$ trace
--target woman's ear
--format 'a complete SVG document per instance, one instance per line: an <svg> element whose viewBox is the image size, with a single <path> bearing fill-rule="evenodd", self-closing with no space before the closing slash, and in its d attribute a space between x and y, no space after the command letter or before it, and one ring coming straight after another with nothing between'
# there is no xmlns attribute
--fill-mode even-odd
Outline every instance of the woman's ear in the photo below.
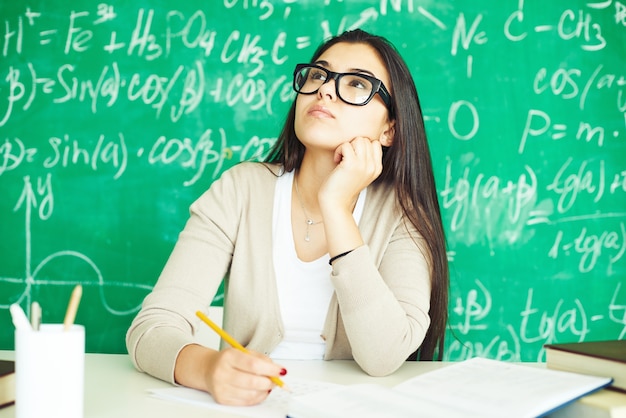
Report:
<svg viewBox="0 0 626 418"><path fill-rule="evenodd" d="M395 120L389 122L387 129L384 130L380 137L380 142L382 146L389 147L393 144L393 142L395 131Z"/></svg>

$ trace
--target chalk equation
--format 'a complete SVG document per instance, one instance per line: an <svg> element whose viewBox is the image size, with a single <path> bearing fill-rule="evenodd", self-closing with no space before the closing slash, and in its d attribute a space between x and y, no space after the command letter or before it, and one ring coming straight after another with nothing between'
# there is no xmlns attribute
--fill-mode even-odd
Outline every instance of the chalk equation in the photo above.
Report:
<svg viewBox="0 0 626 418"><path fill-rule="evenodd" d="M49 137L46 145L39 147L27 145L19 138L6 138L0 145L0 178L13 170L26 169L44 170L50 173L58 172L69 167L86 167L95 172L109 172L113 180L119 179L126 171L129 163L135 163L139 160L145 160L151 166L165 167L174 166L178 169L190 173L190 177L181 184L191 186L204 176L213 181L222 170L225 161L242 161L259 160L266 156L276 138L264 138L254 135L244 144L238 144L229 140L226 132L223 128L215 129L207 129L197 138L174 138L158 135L148 147L132 144L133 152L131 156L128 141L123 133L112 136L101 134L90 138L72 137L68 134L58 137Z"/></svg>
<svg viewBox="0 0 626 418"><path fill-rule="evenodd" d="M96 114L100 108L114 108L120 104L136 103L153 111L157 120L163 116L173 122L177 122L185 115L192 113L202 102L205 96L212 97L214 103L224 103L231 108L241 104L253 111L264 109L269 115L273 114L276 103L285 103L293 98L290 80L284 75L280 75L274 80L266 80L237 74L230 79L219 77L208 79L201 62L196 61L187 67L181 65L175 68L171 74L146 74L139 72L129 74L123 70L117 62L104 65L98 74L83 74L75 65L65 64L45 75L40 74L32 63L28 63L26 69L21 69L10 66L4 78L8 84L7 88L6 107L0 117L0 126L6 125L16 111L28 112L35 103L47 99L49 105L58 105L71 102L77 102L86 106L91 114Z"/></svg>
<svg viewBox="0 0 626 418"><path fill-rule="evenodd" d="M624 170L607 175L604 161L595 162L584 160L578 163L578 168L571 167L573 160L570 156L556 172L553 179L544 183L531 166L525 165L516 178L508 179L495 175L488 176L472 165L463 164L461 174L454 177L452 160L447 161L444 184L440 192L442 207L449 212L448 228L460 241L470 244L486 241L491 254L500 246L527 242L534 233L534 229L543 225L555 225L578 224L583 226L578 237L567 243L562 243L564 231L558 230L553 246L545 252L551 258L579 255L578 271L582 273L591 271L603 255L607 259L608 273L613 271L613 265L623 259L626 247L626 234L624 230L624 220L626 216L626 206L614 212L597 213L594 205L617 195L623 200L624 194ZM594 233L584 226L590 221L616 219L612 229ZM592 212L573 215L568 213L578 207L594 208ZM553 197L548 200L539 201L544 192L552 193ZM576 205L578 199L585 202L580 205Z"/></svg>
<svg viewBox="0 0 626 418"><path fill-rule="evenodd" d="M473 288L459 295L451 301L450 312L450 330L445 357L446 360L457 361L479 356L510 361L545 361L545 352L542 345L563 341L583 341L601 323L610 323L615 334L605 337L611 339L626 339L626 292L621 283L617 283L613 290L600 305L602 309L598 310L586 308L586 304L592 302L583 295L579 297L551 297L546 301L545 295L535 295L535 289L530 287L521 299L510 301L511 305L517 306L519 310L510 323L502 324L495 330L490 319L495 307L492 292L480 279L475 279ZM492 336L474 341L472 337L478 333ZM536 357L531 357L528 353L536 353Z"/></svg>

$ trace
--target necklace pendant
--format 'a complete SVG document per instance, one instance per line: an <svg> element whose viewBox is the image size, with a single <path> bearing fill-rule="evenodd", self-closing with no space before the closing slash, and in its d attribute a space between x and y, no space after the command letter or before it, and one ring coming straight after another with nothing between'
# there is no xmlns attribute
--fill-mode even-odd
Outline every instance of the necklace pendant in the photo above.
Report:
<svg viewBox="0 0 626 418"><path fill-rule="evenodd" d="M303 203L299 192L297 179L294 176L294 184L297 197L303 212L305 218L306 228L306 232L304 238L305 242L310 242L310 227L314 225L322 223L323 221L316 222L309 218L308 217L306 210Z"/></svg>

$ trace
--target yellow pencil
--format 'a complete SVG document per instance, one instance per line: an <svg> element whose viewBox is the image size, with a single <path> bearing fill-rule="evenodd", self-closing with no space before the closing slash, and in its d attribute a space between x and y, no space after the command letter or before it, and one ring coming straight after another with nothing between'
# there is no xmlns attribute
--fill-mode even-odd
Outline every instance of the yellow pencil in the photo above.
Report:
<svg viewBox="0 0 626 418"><path fill-rule="evenodd" d="M201 311L197 311L196 315L219 335L225 341L234 348L246 353L250 352L238 342L230 335L225 331L218 326L212 321ZM278 386L285 390L289 391L289 389L280 378L273 376L268 376L268 378Z"/></svg>
<svg viewBox="0 0 626 418"><path fill-rule="evenodd" d="M71 295L64 320L64 330L66 331L70 329L73 325L76 314L80 300L82 296L82 286L79 284L75 286L75 287Z"/></svg>

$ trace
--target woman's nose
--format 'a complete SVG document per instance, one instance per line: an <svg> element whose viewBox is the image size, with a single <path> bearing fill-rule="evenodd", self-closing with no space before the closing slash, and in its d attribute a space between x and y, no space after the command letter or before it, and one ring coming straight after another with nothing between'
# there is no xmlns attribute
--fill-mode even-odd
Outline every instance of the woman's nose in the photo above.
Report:
<svg viewBox="0 0 626 418"><path fill-rule="evenodd" d="M331 78L324 83L319 87L317 94L320 99L325 97L325 96L332 100L336 100L336 80Z"/></svg>

